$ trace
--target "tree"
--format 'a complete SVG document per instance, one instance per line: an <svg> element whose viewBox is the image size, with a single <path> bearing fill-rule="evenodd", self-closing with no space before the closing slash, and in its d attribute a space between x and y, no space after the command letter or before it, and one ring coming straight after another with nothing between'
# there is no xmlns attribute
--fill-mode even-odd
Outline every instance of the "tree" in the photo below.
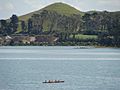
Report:
<svg viewBox="0 0 120 90"><path fill-rule="evenodd" d="M28 19L28 33L30 34L32 30L33 26L32 24L32 20L30 19Z"/></svg>
<svg viewBox="0 0 120 90"><path fill-rule="evenodd" d="M118 18L112 18L111 24L109 25L108 30L109 33L112 38L113 36L113 43L115 46L119 46L120 48L120 19Z"/></svg>
<svg viewBox="0 0 120 90"><path fill-rule="evenodd" d="M18 25L18 17L17 16L13 14L11 18L10 19L10 25L12 33L15 33L17 31Z"/></svg>
<svg viewBox="0 0 120 90"><path fill-rule="evenodd" d="M5 34L6 32L7 23L6 20L0 20L0 34Z"/></svg>
<svg viewBox="0 0 120 90"><path fill-rule="evenodd" d="M86 32L90 30L91 29L90 27L91 21L91 17L90 19L91 15L92 14L86 13L82 18L84 22L84 29Z"/></svg>
<svg viewBox="0 0 120 90"><path fill-rule="evenodd" d="M21 26L22 32L25 32L26 27L25 22L26 21L21 21Z"/></svg>

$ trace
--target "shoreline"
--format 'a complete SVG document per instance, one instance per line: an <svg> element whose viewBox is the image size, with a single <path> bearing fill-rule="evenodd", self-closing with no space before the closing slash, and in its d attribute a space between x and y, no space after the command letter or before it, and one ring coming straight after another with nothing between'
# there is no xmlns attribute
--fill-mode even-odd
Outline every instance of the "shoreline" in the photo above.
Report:
<svg viewBox="0 0 120 90"><path fill-rule="evenodd" d="M32 47L30 46L35 47L73 47L77 49L81 49L80 48L82 49L82 47L86 49L100 48L120 48L120 47L116 47L106 46L95 46L97 45L93 46L73 46L67 45L69 46L59 45L0 45L0 47L16 47L14 46L19 47Z"/></svg>

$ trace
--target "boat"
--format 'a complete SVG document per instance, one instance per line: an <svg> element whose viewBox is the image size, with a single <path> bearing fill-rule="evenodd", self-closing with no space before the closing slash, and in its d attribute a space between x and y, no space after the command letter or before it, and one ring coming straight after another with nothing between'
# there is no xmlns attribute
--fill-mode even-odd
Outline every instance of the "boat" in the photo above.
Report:
<svg viewBox="0 0 120 90"><path fill-rule="evenodd" d="M64 83L64 81L62 80L50 80L46 81L46 80L42 83Z"/></svg>

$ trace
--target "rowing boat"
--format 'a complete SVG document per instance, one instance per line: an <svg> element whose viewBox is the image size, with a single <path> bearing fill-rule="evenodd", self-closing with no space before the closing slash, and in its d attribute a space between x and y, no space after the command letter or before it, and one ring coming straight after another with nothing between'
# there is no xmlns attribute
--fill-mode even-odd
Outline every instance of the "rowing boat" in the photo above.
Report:
<svg viewBox="0 0 120 90"><path fill-rule="evenodd" d="M44 83L64 83L64 81L62 80L49 80L47 81L42 82Z"/></svg>

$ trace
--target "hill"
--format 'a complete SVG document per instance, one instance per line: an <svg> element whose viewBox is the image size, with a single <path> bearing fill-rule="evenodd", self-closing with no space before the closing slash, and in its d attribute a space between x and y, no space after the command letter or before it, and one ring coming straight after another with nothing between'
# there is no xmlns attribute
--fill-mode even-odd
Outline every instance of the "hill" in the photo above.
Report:
<svg viewBox="0 0 120 90"><path fill-rule="evenodd" d="M56 3L49 5L37 11L29 13L25 15L18 17L16 16L18 15L12 15L9 20L0 20L0 34L1 36L10 35L24 35L33 36L37 37L37 35L44 38L43 39L42 41L44 41L45 38L44 37L50 36L52 39L52 37L56 37L58 39L56 44L55 42L54 45L93 45L112 46L120 46L120 11L113 12L103 11L94 11L82 12L71 6L63 3ZM37 45L41 44L41 42L37 42ZM36 42L33 42L33 44L36 44Z"/></svg>
<svg viewBox="0 0 120 90"><path fill-rule="evenodd" d="M75 14L80 15L84 15L84 12L81 12L75 8L67 4L63 3L59 2L61 3L56 3L46 6L46 7L34 12L29 13L25 15L19 17L20 20L25 20L25 21L29 19L33 14L39 14L44 10L46 10L50 12L54 12L52 11L59 13L59 14L69 16Z"/></svg>

